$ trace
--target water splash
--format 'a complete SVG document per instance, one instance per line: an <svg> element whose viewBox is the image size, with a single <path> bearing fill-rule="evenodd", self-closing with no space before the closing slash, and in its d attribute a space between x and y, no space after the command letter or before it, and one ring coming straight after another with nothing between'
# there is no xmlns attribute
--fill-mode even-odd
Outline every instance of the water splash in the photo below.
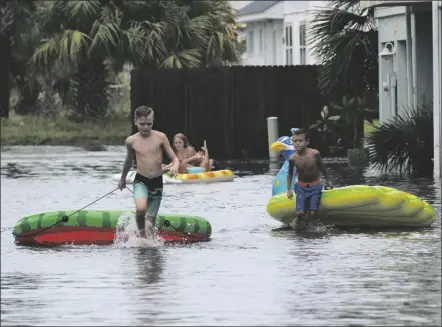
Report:
<svg viewBox="0 0 442 327"><path fill-rule="evenodd" d="M125 248L147 247L150 248L159 247L164 245L164 241L156 235L152 237L144 238L140 238L138 235L138 229L136 223L135 214L131 213L122 213L119 217L116 229L114 240L114 247ZM146 228L152 226L150 221L146 220ZM156 227L154 231L157 231Z"/></svg>
<svg viewBox="0 0 442 327"><path fill-rule="evenodd" d="M287 226L290 227L300 233L325 234L330 231L329 227L319 222L318 223L314 225L304 218L305 219L297 219L295 218L292 223Z"/></svg>

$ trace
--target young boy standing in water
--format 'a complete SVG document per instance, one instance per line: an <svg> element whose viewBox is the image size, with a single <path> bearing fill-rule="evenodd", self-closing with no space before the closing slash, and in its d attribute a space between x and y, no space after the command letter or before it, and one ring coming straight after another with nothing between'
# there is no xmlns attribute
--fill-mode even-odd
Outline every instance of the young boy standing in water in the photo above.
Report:
<svg viewBox="0 0 442 327"><path fill-rule="evenodd" d="M293 177L293 168L296 167L298 179L295 185L296 201L296 216L292 225L296 231L299 229L301 219L307 214L311 220L312 227L316 227L317 223L317 212L319 205L323 187L319 178L319 172L322 172L326 180L326 184L329 188L333 187L330 179L327 173L318 150L307 147L309 143L308 132L302 129L297 129L292 136L292 141L296 151L289 159L289 165L287 179L287 187L288 185L287 196L289 199L293 199L293 192L291 188L291 184Z"/></svg>
<svg viewBox="0 0 442 327"><path fill-rule="evenodd" d="M146 239L146 214L150 224L148 227L149 233L153 238L155 233L154 227L155 225L155 220L159 210L162 198L163 190L162 168L163 154L163 150L165 151L173 163L169 170L172 175L177 175L180 162L172 149L168 139L164 133L152 129L154 118L154 112L152 108L144 106L140 106L135 111L135 122L139 132L126 138L126 145L127 153L118 187L122 191L126 186L126 177L131 167L135 154L137 161L137 173L134 180L133 187L133 193L135 201L136 213L136 221L140 236Z"/></svg>

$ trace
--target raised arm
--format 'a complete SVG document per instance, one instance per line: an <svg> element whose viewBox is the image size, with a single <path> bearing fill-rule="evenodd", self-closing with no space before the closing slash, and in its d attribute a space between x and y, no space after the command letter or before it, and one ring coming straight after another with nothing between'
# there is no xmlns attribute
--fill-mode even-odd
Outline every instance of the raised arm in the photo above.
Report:
<svg viewBox="0 0 442 327"><path fill-rule="evenodd" d="M203 159L200 165L206 169L206 171L211 171L211 168L209 162L209 151L208 149L206 140L204 140L203 151L204 149L204 154Z"/></svg>

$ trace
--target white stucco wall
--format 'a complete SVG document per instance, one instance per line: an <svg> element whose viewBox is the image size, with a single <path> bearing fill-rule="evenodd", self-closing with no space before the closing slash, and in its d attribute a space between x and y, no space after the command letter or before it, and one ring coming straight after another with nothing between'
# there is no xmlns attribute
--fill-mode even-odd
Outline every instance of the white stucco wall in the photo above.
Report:
<svg viewBox="0 0 442 327"><path fill-rule="evenodd" d="M405 47L407 46L406 41L407 37L406 30L405 7L397 7L387 8L375 8L375 16L378 21L378 27L379 51L381 52L385 45L389 43L395 47L397 53L393 56L384 56L379 58L379 117L381 122L387 121L391 117L401 113L401 109L408 104L408 86L407 65L405 68L398 64L398 56L403 58L402 48L397 42L405 42ZM398 73L397 80L397 108L392 108L392 89L385 90L383 85L389 82L389 73L394 72Z"/></svg>
<svg viewBox="0 0 442 327"><path fill-rule="evenodd" d="M244 65L283 65L283 49L282 44L283 20L271 20L269 21L263 21L251 23L248 23L244 32L247 43L246 59L243 62Z"/></svg>
<svg viewBox="0 0 442 327"><path fill-rule="evenodd" d="M441 145L442 141L442 59L442 12L438 6L441 2L432 3L432 10L427 7L412 7L410 18L410 31L408 36L411 40L411 58L407 58L407 53L400 50L407 41L407 30L406 7L379 7L375 9L375 14L378 19L379 39L380 52L388 41L396 46L395 55L390 57L389 66L381 56L379 73L380 83L380 118L381 122L386 120L393 115L391 111L390 93L383 90L383 84L386 80L387 71L394 71L398 73L397 86L398 90L397 99L398 105L411 102L412 107L427 104L433 105L434 124L433 128L434 138L434 176L436 180L441 181L442 169L441 163L442 159ZM411 68L407 75L402 72L401 62L406 62L405 70L409 70L410 63ZM408 89L401 86L408 83ZM406 109L398 108L399 112Z"/></svg>
<svg viewBox="0 0 442 327"><path fill-rule="evenodd" d="M412 12L410 16L410 45L407 41L407 30L406 7L402 6L395 7L379 7L375 9L375 15L378 21L379 52L388 43L394 45L394 56L380 57L379 62L380 104L379 102L380 120L382 122L397 114L401 114L409 108L432 103L433 97L432 33L431 11L420 11ZM391 90L386 90L382 87L388 80L388 72L395 72L397 76L397 85L396 108L392 108L391 95Z"/></svg>

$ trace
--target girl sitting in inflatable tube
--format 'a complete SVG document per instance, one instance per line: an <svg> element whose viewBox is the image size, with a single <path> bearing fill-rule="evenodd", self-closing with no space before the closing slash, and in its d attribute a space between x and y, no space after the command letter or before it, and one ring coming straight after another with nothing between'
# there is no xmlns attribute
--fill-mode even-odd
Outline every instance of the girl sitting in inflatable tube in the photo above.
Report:
<svg viewBox="0 0 442 327"><path fill-rule="evenodd" d="M187 137L182 133L178 133L173 138L172 147L175 153L180 161L179 173L183 173L188 167L193 167L192 163L198 160L199 156L196 152L193 146L191 146L189 142ZM163 173L169 170L172 164L162 165Z"/></svg>
<svg viewBox="0 0 442 327"><path fill-rule="evenodd" d="M178 133L173 137L172 147L175 153L180 160L179 173L184 174L195 173L199 173L207 171L217 170L221 169L219 163L209 158L206 141L204 141L204 145L197 154L195 150L190 144L186 136L182 133ZM167 172L170 168L171 164L163 165L163 172Z"/></svg>

